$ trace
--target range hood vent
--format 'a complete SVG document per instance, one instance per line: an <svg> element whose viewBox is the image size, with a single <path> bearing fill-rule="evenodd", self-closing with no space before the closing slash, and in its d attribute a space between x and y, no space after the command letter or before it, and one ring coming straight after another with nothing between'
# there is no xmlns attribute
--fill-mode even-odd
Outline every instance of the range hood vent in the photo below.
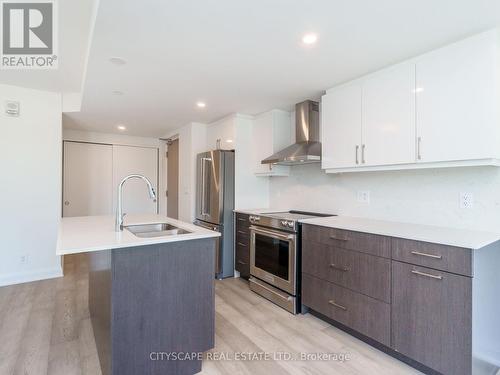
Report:
<svg viewBox="0 0 500 375"><path fill-rule="evenodd" d="M316 163L321 161L321 144L319 140L319 102L308 100L301 103L296 104L296 110L295 114L296 120L296 143L284 149L261 161L262 164L293 165L298 165L310 163Z"/></svg>

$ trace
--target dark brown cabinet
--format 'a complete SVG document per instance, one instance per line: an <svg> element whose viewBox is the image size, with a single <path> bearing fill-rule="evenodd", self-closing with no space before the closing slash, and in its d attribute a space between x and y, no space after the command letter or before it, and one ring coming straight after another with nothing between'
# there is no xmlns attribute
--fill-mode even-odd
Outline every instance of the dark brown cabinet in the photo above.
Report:
<svg viewBox="0 0 500 375"><path fill-rule="evenodd" d="M472 340L472 278L395 261L393 261L392 334L392 341L394 350L444 374L467 375L472 373L471 362Z"/></svg>
<svg viewBox="0 0 500 375"><path fill-rule="evenodd" d="M391 260L354 251L348 250L313 242L309 242L304 248L303 252L302 269L303 272L352 290L383 301L389 303L391 298Z"/></svg>
<svg viewBox="0 0 500 375"><path fill-rule="evenodd" d="M500 325L493 319L492 310L499 311L496 301L500 293L499 288L491 284L497 274L500 258L500 243L477 250L399 238L390 237L304 224L302 242L302 303L327 317L384 345L390 354L400 353L398 357L426 372L430 369L446 375L468 375L482 372L473 368L472 340L476 338L474 347L495 347L494 341L488 339L491 331L500 332ZM472 312L474 308L474 325Z"/></svg>
<svg viewBox="0 0 500 375"><path fill-rule="evenodd" d="M388 346L390 345L390 304L382 302L331 283L303 273L302 282L303 304L319 312L324 315L341 323L363 334Z"/></svg>
<svg viewBox="0 0 500 375"><path fill-rule="evenodd" d="M235 213L235 219L236 223L235 228L235 269L239 272L241 277L248 279L250 275L250 240L249 225L250 227L249 215L240 213Z"/></svg>

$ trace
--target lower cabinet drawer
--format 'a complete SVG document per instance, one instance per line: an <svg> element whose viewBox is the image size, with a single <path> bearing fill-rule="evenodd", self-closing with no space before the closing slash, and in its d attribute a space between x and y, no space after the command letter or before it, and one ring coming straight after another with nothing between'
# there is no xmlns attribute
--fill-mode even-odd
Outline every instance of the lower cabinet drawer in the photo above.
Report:
<svg viewBox="0 0 500 375"><path fill-rule="evenodd" d="M389 304L377 300L336 285L309 275L303 273L302 278L302 303L316 311L387 346L390 346L390 317L391 313Z"/></svg>
<svg viewBox="0 0 500 375"><path fill-rule="evenodd" d="M392 238L392 259L421 266L449 272L467 276L472 276L473 272L472 266L473 262L472 256L473 252L469 249L424 242L397 238Z"/></svg>
<svg viewBox="0 0 500 375"><path fill-rule="evenodd" d="M391 260L389 259L370 255L313 242L303 243L303 250L302 271L309 274L366 295L383 301L389 303L391 302Z"/></svg>
<svg viewBox="0 0 500 375"><path fill-rule="evenodd" d="M237 242L235 248L235 269L239 272L241 277L246 278L250 277L250 256L249 245L242 244Z"/></svg>

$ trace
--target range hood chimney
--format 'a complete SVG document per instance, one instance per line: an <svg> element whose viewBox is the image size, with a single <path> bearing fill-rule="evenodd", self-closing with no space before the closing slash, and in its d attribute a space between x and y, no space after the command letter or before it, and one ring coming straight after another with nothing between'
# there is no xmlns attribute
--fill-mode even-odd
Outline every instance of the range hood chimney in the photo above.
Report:
<svg viewBox="0 0 500 375"><path fill-rule="evenodd" d="M261 161L262 164L297 165L320 162L321 160L321 144L319 140L319 102L308 100L301 103L296 104L296 110L295 114L296 122L296 143Z"/></svg>

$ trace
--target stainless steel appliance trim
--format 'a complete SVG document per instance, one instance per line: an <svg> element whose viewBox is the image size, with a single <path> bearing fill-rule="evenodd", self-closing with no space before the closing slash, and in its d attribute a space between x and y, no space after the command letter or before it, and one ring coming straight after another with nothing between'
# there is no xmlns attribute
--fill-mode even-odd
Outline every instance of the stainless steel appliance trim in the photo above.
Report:
<svg viewBox="0 0 500 375"><path fill-rule="evenodd" d="M215 265L215 272L216 276L221 273L222 269L222 261L221 252L222 242L220 237L219 236L216 240L216 252L215 256L216 260ZM193 224L200 227L218 232L222 234L221 227L222 226L199 221L201 220L194 220Z"/></svg>
<svg viewBox="0 0 500 375"><path fill-rule="evenodd" d="M294 239L295 235L272 230L263 229L255 226L251 226L249 229L254 231L254 232L282 239L287 240Z"/></svg>
<svg viewBox="0 0 500 375"><path fill-rule="evenodd" d="M296 315L296 297L289 295L274 287L256 278L251 276L249 280L250 289L260 295L269 300L288 311Z"/></svg>
<svg viewBox="0 0 500 375"><path fill-rule="evenodd" d="M268 283L293 295L296 295L296 275L297 253L296 234L290 234L277 231L259 228L254 226L250 226L250 274L260 279L267 280ZM255 235L257 234L287 241L289 244L289 261L288 268L289 280L283 279L260 268L255 265Z"/></svg>

